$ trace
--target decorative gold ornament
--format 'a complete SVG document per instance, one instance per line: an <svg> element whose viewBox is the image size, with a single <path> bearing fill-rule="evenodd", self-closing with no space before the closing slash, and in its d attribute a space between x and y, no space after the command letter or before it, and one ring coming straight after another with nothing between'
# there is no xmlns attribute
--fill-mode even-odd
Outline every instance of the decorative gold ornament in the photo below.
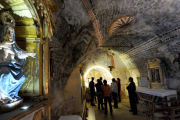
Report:
<svg viewBox="0 0 180 120"><path fill-rule="evenodd" d="M162 63L160 59L156 58L155 58L151 60L147 60L146 63L148 71L149 84L149 88L162 88L167 89L167 82L164 64Z"/></svg>
<svg viewBox="0 0 180 120"><path fill-rule="evenodd" d="M151 60L147 60L146 63L147 67L150 68L160 68L161 60L157 58L155 58Z"/></svg>

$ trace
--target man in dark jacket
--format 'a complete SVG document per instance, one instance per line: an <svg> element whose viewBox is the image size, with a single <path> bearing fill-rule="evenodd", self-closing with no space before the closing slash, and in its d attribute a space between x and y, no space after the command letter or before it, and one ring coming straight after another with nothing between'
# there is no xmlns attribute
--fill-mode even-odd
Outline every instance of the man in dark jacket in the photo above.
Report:
<svg viewBox="0 0 180 120"><path fill-rule="evenodd" d="M131 108L132 109L128 111L133 112L133 115L136 115L137 114L137 110L136 99L136 87L134 81L133 83L133 79L131 76L129 79L130 84L127 86L127 88L129 95L129 99Z"/></svg>
<svg viewBox="0 0 180 120"><path fill-rule="evenodd" d="M101 106L102 111L104 109L103 106L103 98L102 87L101 89L102 84L99 78L97 81L97 84L95 84L96 89L97 93L98 103L98 110L100 110L100 104Z"/></svg>
<svg viewBox="0 0 180 120"><path fill-rule="evenodd" d="M102 77L99 78L101 84L103 84L102 81Z"/></svg>
<svg viewBox="0 0 180 120"><path fill-rule="evenodd" d="M94 77L92 77L91 81L89 83L90 92L91 96L91 106L96 106L94 103L95 90L94 85Z"/></svg>

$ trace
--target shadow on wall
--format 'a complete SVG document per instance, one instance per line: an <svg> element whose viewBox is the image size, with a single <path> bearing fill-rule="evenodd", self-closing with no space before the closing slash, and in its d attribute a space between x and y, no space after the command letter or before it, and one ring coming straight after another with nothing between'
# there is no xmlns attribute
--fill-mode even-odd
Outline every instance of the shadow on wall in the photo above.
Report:
<svg viewBox="0 0 180 120"><path fill-rule="evenodd" d="M140 73L138 69L131 69L133 70L128 70L130 74L131 75L127 78L129 79L129 77L133 77L134 82L136 85L137 86L138 86L138 82L137 77L140 77Z"/></svg>

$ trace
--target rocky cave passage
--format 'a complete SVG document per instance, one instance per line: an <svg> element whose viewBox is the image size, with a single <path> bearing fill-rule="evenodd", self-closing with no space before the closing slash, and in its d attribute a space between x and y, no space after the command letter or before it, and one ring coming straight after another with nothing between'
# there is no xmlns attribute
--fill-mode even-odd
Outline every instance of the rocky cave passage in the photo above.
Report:
<svg viewBox="0 0 180 120"><path fill-rule="evenodd" d="M109 70L107 63L102 63L106 58L102 56L109 50L117 56L119 57L120 62L115 62L115 64L120 63L122 68L115 68L114 70L120 71L126 77L120 78L127 81L127 77L131 76L135 79L138 77L147 77L148 73L146 63L147 59L159 58L165 64L168 81L168 88L179 90L180 80L180 71L178 62L172 62L177 58L180 51L179 47L180 43L179 37L180 19L180 2L176 0L167 0L163 1L151 0L147 1L135 0L121 0L117 1L107 0L106 1L100 0L83 0L79 1L73 0L61 0L57 1L60 11L53 14L56 25L56 27L53 32L54 34L53 39L50 43L50 47L53 48L52 54L54 63L54 72L55 76L51 82L51 94L55 97L52 107L52 116L59 116L64 114L68 114L66 107L62 105L62 100L67 98L62 94L67 84L68 79L74 69L78 67L80 68L82 73L85 73L88 68L93 65L100 65L104 64L104 67ZM119 18L119 24L112 23ZM128 14L133 16L128 18ZM110 29L110 25L114 25ZM107 34L109 30L111 34Z"/></svg>
<svg viewBox="0 0 180 120"><path fill-rule="evenodd" d="M96 66L94 67L93 67L88 70L87 71L84 75L85 82L85 86L88 87L89 85L89 83L92 77L96 78L95 79L95 82L97 82L97 78L98 80L101 76L103 79L106 79L109 85L112 81L112 77L113 78L112 74L106 69L100 66Z"/></svg>
<svg viewBox="0 0 180 120"><path fill-rule="evenodd" d="M69 115L80 115L83 109L83 100L88 100L88 84L92 76L95 77L95 82L100 77L108 80L108 84L111 84L111 78L121 78L121 91L122 99L128 98L128 92L126 89L128 82L128 78L132 77L137 87L146 87L148 92L158 89L173 91L177 94L173 99L161 93L159 97L140 92L139 99L142 95L155 100L163 100L180 99L180 20L180 0L148 0L144 1L140 0L0 0L0 41L13 40L13 43L4 46L12 47L15 45L11 54L7 52L5 54L4 48L0 50L0 63L7 61L3 58L9 57L8 62L18 63L23 62L19 70L24 72L21 76L26 77L24 81L21 85L15 88L18 95L15 97L11 96L10 101L5 99L6 103L12 102L11 98L20 103L16 106L11 108L12 103L7 111L13 110L23 102L38 102L31 106L31 110L28 110L28 115L25 110L21 115L22 110L16 111L18 115L11 114L13 111L1 114L0 117L22 119L37 117L42 118L41 114L44 114L45 119L58 119L62 116ZM129 109L129 102L125 102L119 105L123 108ZM18 55L22 60L21 56L30 56L25 60L15 61L11 58L18 59ZM129 111L123 112L120 115L116 110L118 117L123 116L128 117ZM0 104L3 103L3 107L9 107L4 102L3 97L0 97ZM23 49L21 51L28 51L22 54L16 51L15 47ZM17 82L6 82L5 87L9 85ZM0 79L9 80L13 80L5 76ZM4 64L1 64L0 69L4 70ZM141 102L147 107L147 102ZM1 84L2 91L0 93L4 91L3 85ZM96 115L101 119L101 114ZM41 107L42 111L37 112ZM2 71L0 75L4 75Z"/></svg>

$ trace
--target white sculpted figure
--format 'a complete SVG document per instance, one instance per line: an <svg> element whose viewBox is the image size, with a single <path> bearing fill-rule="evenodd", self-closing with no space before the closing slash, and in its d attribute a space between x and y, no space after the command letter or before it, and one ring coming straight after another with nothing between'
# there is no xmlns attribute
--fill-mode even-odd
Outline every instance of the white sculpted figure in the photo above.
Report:
<svg viewBox="0 0 180 120"><path fill-rule="evenodd" d="M14 61L15 61L14 56L15 58L15 52L13 51L12 44L16 43L14 42L16 41L13 41L14 28L13 27L9 27L8 29L7 27L6 34L4 37L4 40L6 40L1 43L0 44L0 49L3 49L4 50L4 54L3 59L5 62L7 58L10 53L11 60Z"/></svg>
<svg viewBox="0 0 180 120"><path fill-rule="evenodd" d="M3 61L6 61L9 54L11 58L11 61L16 61L15 58L15 54L19 59L23 59L29 56L34 57L35 57L36 53L27 53L26 51L22 51L19 53L15 53L15 52L12 45L13 44L15 43L14 36L15 32L14 34L15 21L13 20L11 20L11 24L10 25L6 30L6 35L4 36L4 40L1 44L0 42L0 50L3 49L4 51Z"/></svg>
<svg viewBox="0 0 180 120"><path fill-rule="evenodd" d="M26 78L22 71L22 69L26 60L27 57L32 56L30 57L35 57L36 55L36 53L29 53L25 51L18 47L15 40L15 32L14 28L15 26L15 22L13 18L9 13L5 12L3 12L0 17L1 17L0 26L0 51L4 52L4 55L0 54L0 63L0 105L3 104L11 103L22 99L18 96L19 89L20 91L21 86L24 82Z"/></svg>

